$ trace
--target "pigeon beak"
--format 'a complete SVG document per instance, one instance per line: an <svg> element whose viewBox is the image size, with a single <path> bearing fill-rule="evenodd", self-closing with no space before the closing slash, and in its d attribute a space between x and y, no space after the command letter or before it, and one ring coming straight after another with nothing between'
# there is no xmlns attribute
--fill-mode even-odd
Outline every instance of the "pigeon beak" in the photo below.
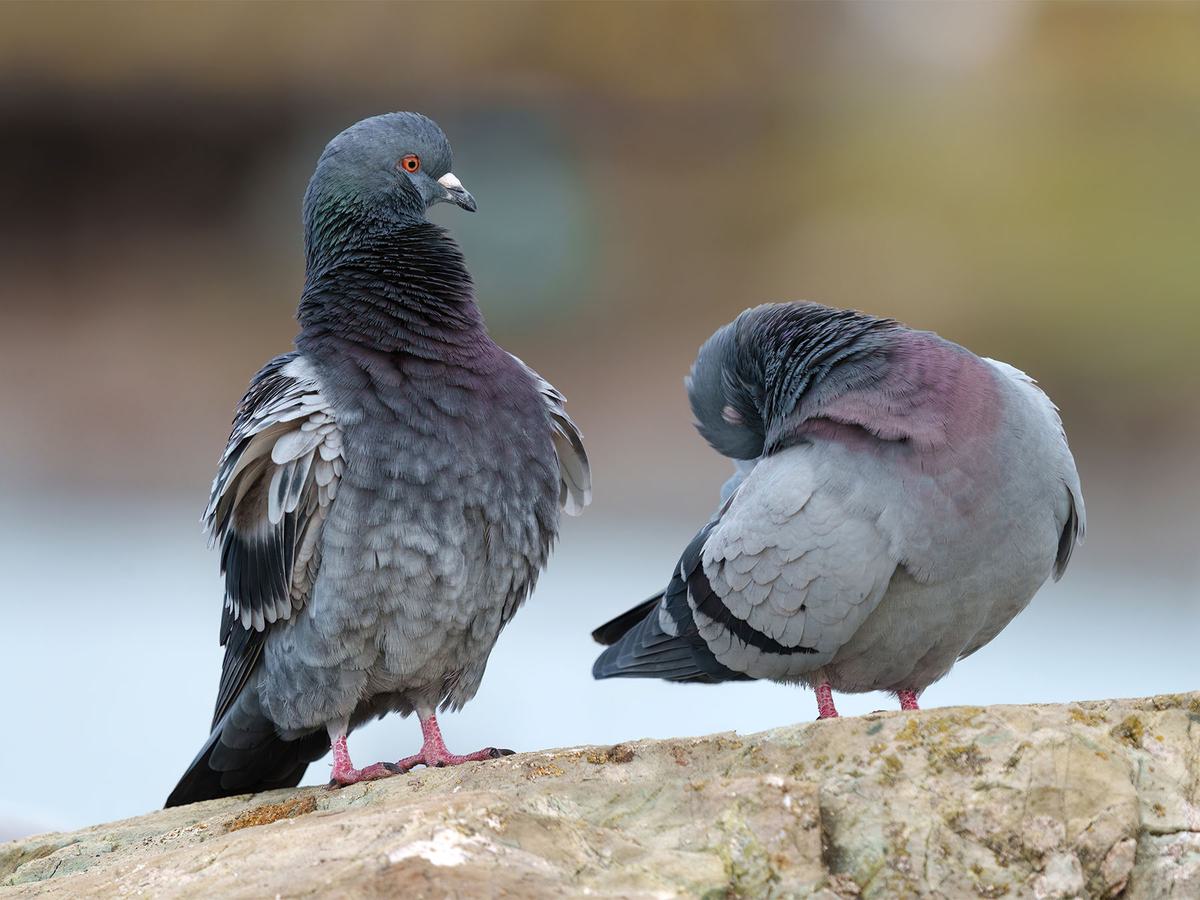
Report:
<svg viewBox="0 0 1200 900"><path fill-rule="evenodd" d="M438 183L445 189L447 195L444 199L470 212L476 211L477 205L473 197L463 186L457 177L449 172L438 179Z"/></svg>

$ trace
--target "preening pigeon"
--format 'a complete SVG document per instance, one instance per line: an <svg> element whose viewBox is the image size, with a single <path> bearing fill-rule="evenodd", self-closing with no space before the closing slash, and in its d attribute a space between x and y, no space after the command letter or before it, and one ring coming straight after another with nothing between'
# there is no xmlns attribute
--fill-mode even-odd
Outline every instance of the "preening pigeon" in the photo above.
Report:
<svg viewBox="0 0 1200 900"><path fill-rule="evenodd" d="M686 385L699 430L713 448L737 462L716 514L686 548L664 592L594 631L595 640L610 645L593 665L595 678L638 677L710 683L763 678L816 687L820 717L837 716L830 691L895 693L904 709L915 709L920 692L997 635L1050 577L1062 576L1086 522L1079 480L1056 408L1029 376L1006 364L978 356L932 333L913 331L894 321L810 303L783 303L748 309L703 344Z"/></svg>
<svg viewBox="0 0 1200 900"><path fill-rule="evenodd" d="M490 748L461 757L447 752L434 712L459 708L475 695L497 635L531 591L558 530L560 509L575 515L590 501L590 473L581 439L558 391L488 337L459 248L444 230L426 221L427 209L443 200L473 212L477 204L451 171L451 147L435 122L415 113L393 113L360 121L334 138L319 159L303 204L307 270L295 350L271 361L256 375L236 412L232 433L217 473L205 519L212 541L220 546L226 598L219 637L226 650L210 737L167 800L167 806L299 783L307 766L333 746L333 782L344 785L407 770L491 758L506 752ZM351 764L346 735L361 722L394 711L418 714L424 739L420 753L358 770Z"/></svg>

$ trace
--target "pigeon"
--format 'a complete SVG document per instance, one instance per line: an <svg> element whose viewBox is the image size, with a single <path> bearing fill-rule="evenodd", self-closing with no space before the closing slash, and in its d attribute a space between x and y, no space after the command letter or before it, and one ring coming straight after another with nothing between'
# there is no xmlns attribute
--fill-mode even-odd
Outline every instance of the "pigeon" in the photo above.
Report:
<svg viewBox="0 0 1200 900"><path fill-rule="evenodd" d="M210 736L166 802L168 806L298 784L308 765L332 749L332 785L347 785L407 771L417 765L440 766L493 758L512 752L489 747L463 756L448 752L435 713L459 709L475 695L499 633L531 592L558 532L561 511L576 516L591 500L588 457L560 392L489 337L461 251L445 230L427 221L429 207L444 201L473 212L477 203L451 170L451 148L442 130L426 116L400 111L364 119L333 138L320 157L302 203L307 267L294 350L270 361L255 377L239 406L203 520L219 552L225 592L220 637L225 653ZM359 769L352 764L346 737L358 725L391 712L417 713L424 741L416 755Z"/></svg>
<svg viewBox="0 0 1200 900"><path fill-rule="evenodd" d="M1061 578L1086 526L1079 477L1056 407L1029 376L1010 365L981 357L930 332L912 330L893 320L811 303L770 303L745 311L703 344L686 383L698 430L712 448L736 462L716 513L687 546L663 592L597 629L592 636L607 647L593 665L594 678L630 677L704 683L764 679L815 688L820 718L837 717L832 692L893 692L903 709L917 709L921 692L998 635L1050 577Z"/></svg>

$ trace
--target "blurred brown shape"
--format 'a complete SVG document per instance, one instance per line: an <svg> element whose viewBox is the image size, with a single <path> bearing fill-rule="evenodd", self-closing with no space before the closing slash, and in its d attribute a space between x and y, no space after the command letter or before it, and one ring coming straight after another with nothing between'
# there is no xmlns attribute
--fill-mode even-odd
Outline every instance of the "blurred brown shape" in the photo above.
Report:
<svg viewBox="0 0 1200 900"><path fill-rule="evenodd" d="M481 201L478 222L440 219L462 234L484 308L500 338L565 390L596 462L598 514L702 517L726 468L693 434L680 384L699 342L742 308L770 299L807 298L899 317L1029 370L1061 405L1085 482L1096 543L1133 558L1160 557L1189 572L1200 507L1193 451L1200 433L1200 382L1193 359L1200 328L1200 194L1198 5L852 4L92 4L0 5L0 305L0 448L5 484L30 489L179 493L199 508L237 398L257 366L289 345L302 273L298 200L323 142L356 118L394 108L417 108L440 119L457 147L456 170ZM487 149L528 137L530 165L505 205L492 204L476 183L507 184L513 170ZM514 214L516 200L553 165L558 185ZM514 227L526 242L521 253L488 239ZM530 306L556 265L552 295Z"/></svg>

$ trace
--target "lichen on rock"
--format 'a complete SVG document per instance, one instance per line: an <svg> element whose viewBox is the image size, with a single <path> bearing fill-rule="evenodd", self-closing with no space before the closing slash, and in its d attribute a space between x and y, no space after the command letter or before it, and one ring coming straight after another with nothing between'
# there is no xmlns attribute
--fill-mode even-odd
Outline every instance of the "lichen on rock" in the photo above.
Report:
<svg viewBox="0 0 1200 900"><path fill-rule="evenodd" d="M1200 897L1200 693L1136 700L1041 706L941 709L802 723L751 736L722 735L524 754L467 766L418 772L335 791L308 788L206 802L64 834L43 835L0 845L0 895L11 896L286 897L317 894L424 897L476 896L717 897L1129 897Z"/></svg>

